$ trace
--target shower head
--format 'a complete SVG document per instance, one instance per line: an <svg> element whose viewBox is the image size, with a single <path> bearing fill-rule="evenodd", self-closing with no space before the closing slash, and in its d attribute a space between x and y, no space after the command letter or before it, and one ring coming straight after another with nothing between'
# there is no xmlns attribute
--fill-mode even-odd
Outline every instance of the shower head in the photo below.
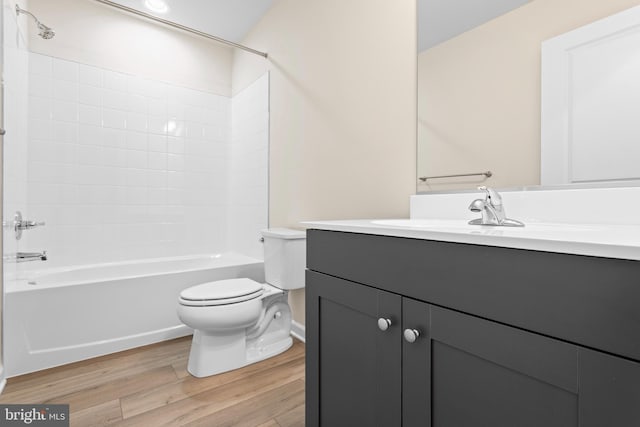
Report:
<svg viewBox="0 0 640 427"><path fill-rule="evenodd" d="M39 23L38 24L38 29L40 30L39 34L43 39L47 39L47 40L52 38L55 36L55 32L49 27L43 24Z"/></svg>
<svg viewBox="0 0 640 427"><path fill-rule="evenodd" d="M32 13L25 10L16 5L16 13L19 17L20 14L26 14L30 16L35 20L37 27L39 31L38 35L44 39L51 39L55 36L55 32L49 27L41 23Z"/></svg>

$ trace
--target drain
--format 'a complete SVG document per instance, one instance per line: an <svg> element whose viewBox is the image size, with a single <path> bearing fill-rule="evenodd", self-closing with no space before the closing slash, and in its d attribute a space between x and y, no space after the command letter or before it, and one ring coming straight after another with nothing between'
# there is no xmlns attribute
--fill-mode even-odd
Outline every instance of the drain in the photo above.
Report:
<svg viewBox="0 0 640 427"><path fill-rule="evenodd" d="M37 282L35 281L28 281L28 284L31 285L37 285Z"/></svg>

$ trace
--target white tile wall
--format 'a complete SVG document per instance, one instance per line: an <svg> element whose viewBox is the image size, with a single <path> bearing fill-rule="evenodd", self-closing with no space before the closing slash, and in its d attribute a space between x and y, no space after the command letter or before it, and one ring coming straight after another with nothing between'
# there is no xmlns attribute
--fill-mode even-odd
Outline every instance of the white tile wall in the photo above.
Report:
<svg viewBox="0 0 640 427"><path fill-rule="evenodd" d="M139 258L228 251L227 228L229 202L244 200L246 196L229 198L230 99L220 96L37 54L30 53L29 82L27 208L29 219L48 222L45 227L28 231L28 250L47 250L50 255L46 267L105 262ZM43 268L46 264L31 263L31 268ZM235 219L233 227L242 228Z"/></svg>
<svg viewBox="0 0 640 427"><path fill-rule="evenodd" d="M269 138L269 75L266 74L234 97L231 104L231 146L228 162L230 168L229 179L229 242L231 249L254 257L263 258L262 246L259 242L260 230L268 227L268 160Z"/></svg>

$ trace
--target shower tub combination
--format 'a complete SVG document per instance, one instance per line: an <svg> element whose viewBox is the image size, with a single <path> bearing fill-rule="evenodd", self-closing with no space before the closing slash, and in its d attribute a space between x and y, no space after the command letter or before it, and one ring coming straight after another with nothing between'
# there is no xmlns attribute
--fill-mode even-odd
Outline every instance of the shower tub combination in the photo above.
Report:
<svg viewBox="0 0 640 427"><path fill-rule="evenodd" d="M216 255L155 259L48 270L5 282L4 329L4 358L8 378L14 376L191 334L192 330L181 323L176 314L179 291L196 284L217 280L246 277L260 282L264 281L263 261L234 253Z"/></svg>

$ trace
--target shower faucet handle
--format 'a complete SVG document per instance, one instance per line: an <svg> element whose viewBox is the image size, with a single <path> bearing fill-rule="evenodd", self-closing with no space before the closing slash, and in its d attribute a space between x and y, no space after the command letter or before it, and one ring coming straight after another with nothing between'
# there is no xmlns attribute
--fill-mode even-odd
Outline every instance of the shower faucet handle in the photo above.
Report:
<svg viewBox="0 0 640 427"><path fill-rule="evenodd" d="M42 226L46 225L45 222L40 222L23 220L22 222L16 223L15 227L22 230L27 230L38 226Z"/></svg>
<svg viewBox="0 0 640 427"><path fill-rule="evenodd" d="M11 227L14 231L16 240L21 240L23 230L28 230L40 226L44 226L46 222L40 222L25 220L23 220L22 214L20 211L16 211L13 222L9 223L3 222L3 227Z"/></svg>

